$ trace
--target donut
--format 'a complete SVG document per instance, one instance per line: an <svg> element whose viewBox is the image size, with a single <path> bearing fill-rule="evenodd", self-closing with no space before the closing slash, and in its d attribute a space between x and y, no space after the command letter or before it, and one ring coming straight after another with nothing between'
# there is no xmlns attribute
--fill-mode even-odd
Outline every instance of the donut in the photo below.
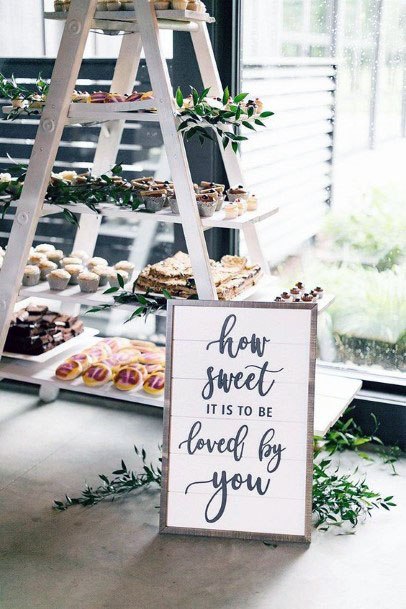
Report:
<svg viewBox="0 0 406 609"><path fill-rule="evenodd" d="M100 341L101 344L110 346L111 352L111 353L115 353L121 349L127 347L131 347L131 342L129 339L120 337L113 337L109 338L106 338Z"/></svg>
<svg viewBox="0 0 406 609"><path fill-rule="evenodd" d="M164 365L165 361L165 354L160 351L152 351L154 352L149 352L141 353L141 354L139 359L140 363L147 364L159 364Z"/></svg>
<svg viewBox="0 0 406 609"><path fill-rule="evenodd" d="M87 371L83 374L82 379L85 384L90 387L106 385L105 384L112 380L113 375L112 371L110 367L104 363L98 363L89 367Z"/></svg>
<svg viewBox="0 0 406 609"><path fill-rule="evenodd" d="M69 359L64 362L58 366L55 372L55 376L60 380L73 380L80 376L83 372L82 364L78 361L71 359Z"/></svg>
<svg viewBox="0 0 406 609"><path fill-rule="evenodd" d="M140 389L143 385L144 380L143 376L141 372L135 368L130 366L124 366L115 374L113 382L116 388L122 391L136 390Z"/></svg>
<svg viewBox="0 0 406 609"><path fill-rule="evenodd" d="M150 374L144 382L143 388L146 393L157 396L161 395L164 391L165 381L165 374L160 371Z"/></svg>
<svg viewBox="0 0 406 609"><path fill-rule="evenodd" d="M77 362L81 364L82 368L82 372L86 371L91 365L95 363L95 361L91 355L87 353L81 352L70 356L69 360L72 360Z"/></svg>

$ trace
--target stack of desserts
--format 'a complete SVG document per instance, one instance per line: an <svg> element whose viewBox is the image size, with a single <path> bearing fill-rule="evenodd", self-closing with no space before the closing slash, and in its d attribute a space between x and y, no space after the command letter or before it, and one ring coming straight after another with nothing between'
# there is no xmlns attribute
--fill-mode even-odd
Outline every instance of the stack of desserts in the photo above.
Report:
<svg viewBox="0 0 406 609"><path fill-rule="evenodd" d="M72 285L79 285L81 292L91 293L107 286L119 288L120 284L125 284L131 279L135 265L123 259L110 267L106 259L99 257L91 257L84 251L73 251L67 257L62 250L57 250L54 245L43 243L31 249L22 280L23 286L30 287L36 285L41 281L47 281L50 289L54 291L62 291Z"/></svg>
<svg viewBox="0 0 406 609"><path fill-rule="evenodd" d="M87 387L99 387L113 383L114 387L122 391L137 391L141 389L151 395L158 396L163 393L165 381L165 349L156 345L151 341L134 340L118 337L113 337L100 340L93 345L76 354L72 355L56 368L55 375L59 380L70 381L80 378Z"/></svg>
<svg viewBox="0 0 406 609"><path fill-rule="evenodd" d="M29 305L13 315L10 326L5 345L5 351L12 353L30 355L34 356L39 355L52 349L78 335L83 332L83 324L77 317L66 315L51 311L44 305Z"/></svg>
<svg viewBox="0 0 406 609"><path fill-rule="evenodd" d="M281 295L274 298L275 302L296 303L306 303L316 302L322 298L324 293L324 289L318 286L312 289L307 290L303 282L299 281L295 285L289 292L287 291L282 292Z"/></svg>
<svg viewBox="0 0 406 609"><path fill-rule="evenodd" d="M140 289L160 293L165 289L173 296L187 298L194 297L197 293L189 256L181 251L173 256L152 265L145 267L136 280L135 286ZM222 300L231 300L253 285L257 283L262 274L260 265L248 265L246 258L235 256L224 256L220 262L210 261L213 279L217 290L218 298Z"/></svg>
<svg viewBox="0 0 406 609"><path fill-rule="evenodd" d="M153 0L153 3L156 10L166 10L170 9L177 10L189 10L199 12L205 12L206 10L205 4L200 0ZM134 0L105 0L97 2L96 11L118 11L122 10L129 11L134 11ZM69 10L70 6L70 0L54 0L54 10L57 12L65 12Z"/></svg>

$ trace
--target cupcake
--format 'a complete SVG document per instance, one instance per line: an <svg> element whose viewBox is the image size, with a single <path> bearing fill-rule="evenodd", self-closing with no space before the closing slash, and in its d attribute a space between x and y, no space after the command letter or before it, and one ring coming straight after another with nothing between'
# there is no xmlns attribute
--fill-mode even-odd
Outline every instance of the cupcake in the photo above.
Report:
<svg viewBox="0 0 406 609"><path fill-rule="evenodd" d="M42 262L46 261L47 257L42 253L34 253L29 256L28 260L28 264L31 265L38 265Z"/></svg>
<svg viewBox="0 0 406 609"><path fill-rule="evenodd" d="M36 246L34 251L38 253L42 253L47 254L47 253L55 250L55 247L51 244L38 244L40 245Z"/></svg>
<svg viewBox="0 0 406 609"><path fill-rule="evenodd" d="M232 202L227 202L224 206L223 208L225 213L225 219L234 219L238 217L238 206L236 203Z"/></svg>
<svg viewBox="0 0 406 609"><path fill-rule="evenodd" d="M47 259L41 262L40 262L38 266L40 271L40 279L44 281L46 280L48 274L52 271L57 269L58 265Z"/></svg>
<svg viewBox="0 0 406 609"><path fill-rule="evenodd" d="M253 194L251 195L250 195L247 201L247 211L255 211L257 208L257 199L255 195Z"/></svg>
<svg viewBox="0 0 406 609"><path fill-rule="evenodd" d="M234 201L237 204L238 208L238 216L240 216L244 214L247 210L247 204L245 200L239 198Z"/></svg>
<svg viewBox="0 0 406 609"><path fill-rule="evenodd" d="M296 297L300 296L301 294L301 290L296 286L294 286L290 291L291 296Z"/></svg>
<svg viewBox="0 0 406 609"><path fill-rule="evenodd" d="M316 293L318 298L321 299L323 296L324 292L323 288L322 288L318 286L312 291Z"/></svg>
<svg viewBox="0 0 406 609"><path fill-rule="evenodd" d="M64 254L62 250L54 250L46 253L46 256L48 260L58 265L59 266L61 266L61 260L64 258Z"/></svg>
<svg viewBox="0 0 406 609"><path fill-rule="evenodd" d="M92 293L96 292L99 286L99 277L97 274L90 271L82 271L78 276L78 281L80 288L81 292L88 293Z"/></svg>
<svg viewBox="0 0 406 609"><path fill-rule="evenodd" d="M193 11L197 12L199 9L199 3L195 1L190 1L192 2L188 2L187 6L187 10Z"/></svg>
<svg viewBox="0 0 406 609"><path fill-rule="evenodd" d="M311 294L307 293L304 293L301 298L302 302L312 302L315 300L317 300L317 297L315 297Z"/></svg>
<svg viewBox="0 0 406 609"><path fill-rule="evenodd" d="M38 267L34 265L27 265L25 268L22 280L22 285L27 287L37 285L39 281L40 277L40 271Z"/></svg>
<svg viewBox="0 0 406 609"><path fill-rule="evenodd" d="M66 257L62 258L61 263L61 267L65 267L72 264L75 265L82 265L82 260L80 259L81 258L69 256L71 257Z"/></svg>
<svg viewBox="0 0 406 609"><path fill-rule="evenodd" d="M292 295L285 291L281 295L281 300L284 302L291 302L293 299Z"/></svg>
<svg viewBox="0 0 406 609"><path fill-rule="evenodd" d="M86 251L82 250L75 250L71 252L70 257L80 258L83 262L84 263L86 263L90 258L90 256Z"/></svg>
<svg viewBox="0 0 406 609"><path fill-rule="evenodd" d="M135 265L128 261L119 261L121 262L117 262L114 266L114 269L119 272L124 271L126 271L128 275L128 279L131 279L135 266Z"/></svg>
<svg viewBox="0 0 406 609"><path fill-rule="evenodd" d="M95 266L91 271L99 276L99 287L101 287L105 286L108 282L109 274L114 270L110 267L106 266Z"/></svg>
<svg viewBox="0 0 406 609"><path fill-rule="evenodd" d="M78 278L80 273L84 270L82 265L76 264L69 264L64 267L66 271L70 274L70 277L69 284L73 285L77 285L78 283Z"/></svg>
<svg viewBox="0 0 406 609"><path fill-rule="evenodd" d="M115 270L109 273L108 277L109 283L111 287L120 287L120 285L118 279L118 275L122 275L121 276L125 285L128 282L129 278L128 273L124 270L120 269L119 271Z"/></svg>
<svg viewBox="0 0 406 609"><path fill-rule="evenodd" d="M242 185L238 185L238 186L230 188L227 192L228 197L229 201L230 201L234 202L236 198L247 200L249 196L249 192L245 190L243 186Z"/></svg>
<svg viewBox="0 0 406 609"><path fill-rule="evenodd" d="M151 189L149 190L143 190L139 193L147 211L153 213L161 211L166 203L167 193L167 189Z"/></svg>
<svg viewBox="0 0 406 609"><path fill-rule="evenodd" d="M175 10L186 10L188 4L188 0L172 0L171 5L172 3L172 8Z"/></svg>
<svg viewBox="0 0 406 609"><path fill-rule="evenodd" d="M61 291L65 289L68 285L70 278L70 274L66 270L62 269L57 269L49 272L47 278L49 284L50 290Z"/></svg>
<svg viewBox="0 0 406 609"><path fill-rule="evenodd" d="M93 272L93 268L99 266L108 266L108 262L106 259L99 257L93 257L88 260L87 265L88 269Z"/></svg>
<svg viewBox="0 0 406 609"><path fill-rule="evenodd" d="M200 217L212 217L216 209L217 203L217 198L212 197L209 195L204 194L202 195L197 195L196 197L197 205Z"/></svg>

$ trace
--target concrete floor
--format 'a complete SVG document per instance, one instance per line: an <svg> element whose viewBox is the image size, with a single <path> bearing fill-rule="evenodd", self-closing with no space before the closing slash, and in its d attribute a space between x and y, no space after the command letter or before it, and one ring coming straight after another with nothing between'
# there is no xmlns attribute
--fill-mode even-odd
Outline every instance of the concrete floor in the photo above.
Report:
<svg viewBox="0 0 406 609"><path fill-rule="evenodd" d="M390 477L387 467L375 464L367 468L370 485L386 494L395 494L398 505L391 513L379 512L353 535L341 536L315 532L310 549L296 544L271 548L259 542L181 537L159 536L157 531L159 494L152 491L111 504L102 504L90 509L75 508L63 513L51 511L52 499L79 492L85 481L96 483L98 473L109 473L119 465L121 458L134 465L133 444L143 445L155 460L162 431L161 412L135 406L132 412L117 409L117 403L103 405L89 399L64 394L53 404L40 404L35 389L3 383L0 390L0 609L339 609L401 609L406 607L405 569L404 563L405 529L406 463L399 464L400 477ZM346 456L341 462L353 467Z"/></svg>

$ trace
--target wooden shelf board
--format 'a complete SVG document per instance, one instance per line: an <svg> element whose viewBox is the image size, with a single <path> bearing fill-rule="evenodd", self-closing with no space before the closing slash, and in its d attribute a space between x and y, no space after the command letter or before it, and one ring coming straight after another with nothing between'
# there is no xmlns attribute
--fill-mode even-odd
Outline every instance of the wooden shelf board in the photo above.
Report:
<svg viewBox="0 0 406 609"><path fill-rule="evenodd" d="M247 212L241 216L233 220L225 219L225 213L222 209L209 218L201 218L201 223L204 229L216 227L234 229L241 229L247 224L253 224L265 220L275 214L280 210L276 207L260 208L255 211ZM154 213L150 213L139 211L134 212L130 209L123 209L118 207L113 204L99 204L99 212L102 216L109 217L116 217L155 221L155 222L176 223L181 224L182 222L180 215L172 213L170 209L166 208L160 212ZM42 216L58 213L65 208L69 209L71 212L79 214L95 214L86 205L80 204L68 206L60 206L44 204L42 211Z"/></svg>
<svg viewBox="0 0 406 609"><path fill-rule="evenodd" d="M314 425L315 435L324 436L326 433L342 415L362 386L362 381L358 379L344 377L336 375L328 374L318 371L316 375L315 392L315 414Z"/></svg>
<svg viewBox="0 0 406 609"><path fill-rule="evenodd" d="M150 112L142 111L142 108L135 108L131 111L127 111L120 106L128 106L133 103L135 104L139 102L124 102L113 104L93 104L71 103L66 123L68 125L80 125L99 124L115 120L123 120L130 121L159 123L158 113L154 112ZM40 118L42 111L39 109L29 113L24 111L19 114L18 120L26 118L35 117ZM13 106L3 106L2 111L6 117L13 110Z"/></svg>

